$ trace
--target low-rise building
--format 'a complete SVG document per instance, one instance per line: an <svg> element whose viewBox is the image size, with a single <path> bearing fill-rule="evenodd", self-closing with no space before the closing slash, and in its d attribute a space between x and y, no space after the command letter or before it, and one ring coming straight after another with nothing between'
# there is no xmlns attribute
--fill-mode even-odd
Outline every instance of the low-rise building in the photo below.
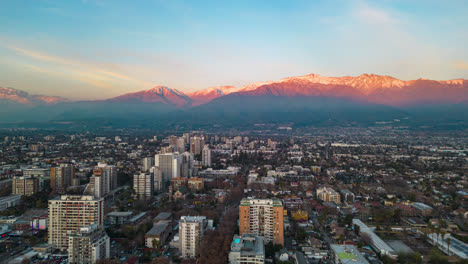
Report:
<svg viewBox="0 0 468 264"><path fill-rule="evenodd" d="M153 226L145 235L145 246L149 248L158 248L162 246L166 241L169 235L171 230L172 230L170 222L165 220L163 220L153 225Z"/></svg>
<svg viewBox="0 0 468 264"><path fill-rule="evenodd" d="M235 235L231 244L231 250L229 254L229 264L261 264L265 263L264 237L251 234L245 234L243 235Z"/></svg>
<svg viewBox="0 0 468 264"><path fill-rule="evenodd" d="M172 222L173 219L172 214L171 212L163 212L159 213L153 220L153 223L157 223L161 221L167 221Z"/></svg>
<svg viewBox="0 0 468 264"><path fill-rule="evenodd" d="M369 263L362 255L357 249L355 246L351 245L346 245L334 244L330 247L332 251L332 259L334 264L369 264Z"/></svg>
<svg viewBox="0 0 468 264"><path fill-rule="evenodd" d="M193 177L195 178L190 178L188 181L188 188L192 191L199 191L203 190L204 186L204 182L203 178Z"/></svg>
<svg viewBox="0 0 468 264"><path fill-rule="evenodd" d="M132 217L133 213L129 211L125 212L112 212L107 215L107 220L110 225L122 225L128 223Z"/></svg>
<svg viewBox="0 0 468 264"><path fill-rule="evenodd" d="M427 216L431 215L433 208L431 206L425 205L427 204L417 202L417 203L412 204L412 208L413 207L423 216Z"/></svg>
<svg viewBox="0 0 468 264"><path fill-rule="evenodd" d="M397 257L397 253L384 241L376 234L365 224L360 220L358 219L353 219L352 221L353 225L355 225L359 226L359 233L361 237L367 243L379 253L379 254L388 256L392 258L396 258Z"/></svg>
<svg viewBox="0 0 468 264"><path fill-rule="evenodd" d="M341 202L341 197L339 193L332 189L327 187L324 187L317 189L317 198L325 202L333 202L337 204L340 204Z"/></svg>
<svg viewBox="0 0 468 264"><path fill-rule="evenodd" d="M10 207L16 206L20 204L21 199L21 195L14 194L4 197L0 197L0 211L2 211Z"/></svg>
<svg viewBox="0 0 468 264"><path fill-rule="evenodd" d="M12 182L12 194L15 194L28 196L36 194L38 192L39 182L37 178L31 177L27 177L21 176L23 177L15 177Z"/></svg>

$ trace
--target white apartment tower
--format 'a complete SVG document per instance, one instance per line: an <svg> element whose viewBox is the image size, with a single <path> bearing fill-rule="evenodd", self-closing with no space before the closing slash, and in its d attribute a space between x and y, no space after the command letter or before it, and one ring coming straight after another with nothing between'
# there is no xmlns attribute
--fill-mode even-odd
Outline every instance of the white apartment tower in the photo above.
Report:
<svg viewBox="0 0 468 264"><path fill-rule="evenodd" d="M95 264L98 260L110 258L110 239L102 227L100 227L96 224L91 224L93 225L82 227L80 228L76 235L70 235L68 242L68 259L70 264L75 264L88 263Z"/></svg>
<svg viewBox="0 0 468 264"><path fill-rule="evenodd" d="M151 170L150 169L154 166L154 158L152 157L145 157L147 158L143 158L142 163L142 170L143 172L147 172Z"/></svg>
<svg viewBox="0 0 468 264"><path fill-rule="evenodd" d="M93 172L93 176L90 177L90 181L86 188L84 192L85 195L93 195L96 197L103 197L108 194L117 187L117 166L111 166L105 163L98 163L98 165L94 168Z"/></svg>
<svg viewBox="0 0 468 264"><path fill-rule="evenodd" d="M159 154L155 155L155 165L157 168L158 166L161 171L163 180L166 182L170 181L170 179L178 177L180 177L183 158L179 153L166 153L164 154Z"/></svg>
<svg viewBox="0 0 468 264"><path fill-rule="evenodd" d="M211 167L212 163L211 152L211 150L208 145L206 145L203 147L202 156L202 165L207 167Z"/></svg>
<svg viewBox="0 0 468 264"><path fill-rule="evenodd" d="M48 243L53 245L60 250L67 250L68 246L68 240L71 235L75 235L81 227L97 224L98 226L102 227L104 219L104 200L101 198L96 198L92 196L72 195L62 195L62 196L49 200L48 211L49 220Z"/></svg>
<svg viewBox="0 0 468 264"><path fill-rule="evenodd" d="M151 199L153 195L154 188L153 175L152 173L138 173L140 174L135 174L133 178L133 188L138 198L144 200Z"/></svg>
<svg viewBox="0 0 468 264"><path fill-rule="evenodd" d="M179 249L183 258L195 258L199 253L199 249L201 241L207 222L206 217L202 216L182 216L179 222Z"/></svg>

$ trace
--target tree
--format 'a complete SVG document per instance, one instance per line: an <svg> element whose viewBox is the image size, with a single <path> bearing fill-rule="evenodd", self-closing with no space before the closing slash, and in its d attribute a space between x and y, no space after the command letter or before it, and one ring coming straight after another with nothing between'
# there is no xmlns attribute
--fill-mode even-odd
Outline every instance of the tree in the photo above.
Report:
<svg viewBox="0 0 468 264"><path fill-rule="evenodd" d="M161 244L162 243L158 240L154 239L151 241L152 243L153 248L160 248Z"/></svg>
<svg viewBox="0 0 468 264"><path fill-rule="evenodd" d="M357 236L358 234L359 236L360 230L360 226L355 224L354 226L354 230Z"/></svg>
<svg viewBox="0 0 468 264"><path fill-rule="evenodd" d="M278 252L283 248L280 244L274 245L271 241L265 245L265 257L268 258L273 258L276 252Z"/></svg>

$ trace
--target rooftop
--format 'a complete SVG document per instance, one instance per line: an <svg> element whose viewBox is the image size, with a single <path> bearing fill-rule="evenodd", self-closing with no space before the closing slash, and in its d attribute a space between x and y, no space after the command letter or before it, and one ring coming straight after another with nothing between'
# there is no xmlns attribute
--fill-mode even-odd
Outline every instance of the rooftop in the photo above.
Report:
<svg viewBox="0 0 468 264"><path fill-rule="evenodd" d="M262 205L271 205L274 207L283 207L281 200L277 199L255 199L245 198L241 200L240 206Z"/></svg>
<svg viewBox="0 0 468 264"><path fill-rule="evenodd" d="M331 248L335 253L341 261L341 263L346 264L350 263L359 264L369 264L369 263L361 254L354 245L344 245L334 244L330 246L332 247Z"/></svg>
<svg viewBox="0 0 468 264"><path fill-rule="evenodd" d="M172 217L172 213L168 212L162 212L158 214L154 219L155 220L167 220Z"/></svg>
<svg viewBox="0 0 468 264"><path fill-rule="evenodd" d="M264 250L264 239L262 236L258 236L253 234L245 234L243 235L235 235L231 244L231 252L240 252L242 256L243 255L263 255L263 257L265 253Z"/></svg>
<svg viewBox="0 0 468 264"><path fill-rule="evenodd" d="M128 217L132 215L134 213L130 211L125 212L124 210L124 212L120 212L114 211L115 212L111 212L107 215L109 216L118 217Z"/></svg>
<svg viewBox="0 0 468 264"><path fill-rule="evenodd" d="M167 228L169 224L170 223L166 222L162 221L163 222L159 222L152 227L152 228L145 234L150 236L153 235L159 235L164 232Z"/></svg>

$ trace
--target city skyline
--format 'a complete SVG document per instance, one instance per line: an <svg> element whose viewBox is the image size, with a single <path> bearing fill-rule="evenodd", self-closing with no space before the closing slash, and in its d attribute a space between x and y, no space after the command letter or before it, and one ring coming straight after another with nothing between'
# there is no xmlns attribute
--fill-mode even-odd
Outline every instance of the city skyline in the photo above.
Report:
<svg viewBox="0 0 468 264"><path fill-rule="evenodd" d="M228 85L240 87L250 83L315 73L327 76L355 76L365 73L388 75L404 80L423 78L441 80L468 78L468 53L464 47L468 43L466 9L462 1L441 2L399 1L372 2L368 1L285 2L254 2L218 3L209 1L194 4L185 2L145 1L136 6L122 1L77 1L71 2L49 1L37 1L26 4L21 1L11 1L4 4L6 12L2 15L5 22L0 27L2 34L0 48L0 85L26 91L32 94L57 95L75 100L92 99L103 99L131 92L146 90L158 85L163 85L186 92L192 92L210 87Z"/></svg>

